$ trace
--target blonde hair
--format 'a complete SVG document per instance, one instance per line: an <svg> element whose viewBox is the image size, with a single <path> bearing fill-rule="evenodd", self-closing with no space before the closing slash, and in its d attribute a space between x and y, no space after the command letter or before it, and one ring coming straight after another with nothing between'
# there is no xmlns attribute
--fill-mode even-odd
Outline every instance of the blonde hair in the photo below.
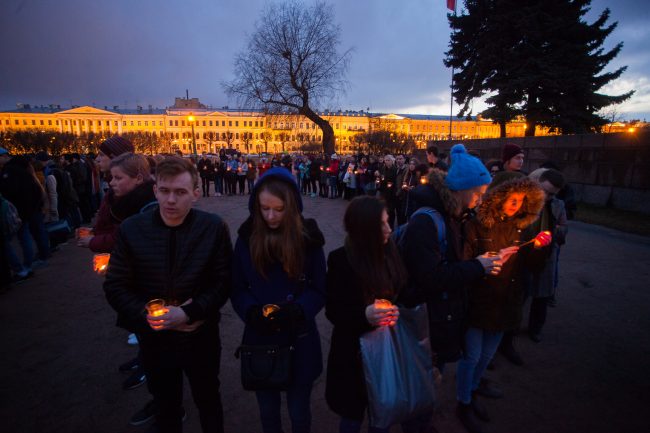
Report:
<svg viewBox="0 0 650 433"><path fill-rule="evenodd" d="M151 168L147 158L142 155L131 153L124 153L111 160L110 168L118 167L128 176L132 178L137 178L140 174L144 180L150 179L151 175L150 172Z"/></svg>

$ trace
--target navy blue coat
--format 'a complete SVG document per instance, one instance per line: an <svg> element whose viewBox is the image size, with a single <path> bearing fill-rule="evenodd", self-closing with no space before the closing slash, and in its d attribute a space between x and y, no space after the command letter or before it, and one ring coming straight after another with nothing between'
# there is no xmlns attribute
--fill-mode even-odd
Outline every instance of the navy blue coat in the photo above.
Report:
<svg viewBox="0 0 650 433"><path fill-rule="evenodd" d="M282 304L294 302L300 305L307 321L307 332L298 336L295 343L294 362L294 384L310 384L321 374L323 367L319 333L314 318L325 305L326 267L325 258L323 250L324 238L317 225L316 221L312 219L303 220L306 236L306 243L304 273L307 281L303 284L290 279L279 263L273 265L267 271L267 278L262 277L253 265L250 253L249 240L252 228L252 217L248 217L239 230L234 252L233 269L233 288L231 296L231 302L238 316L245 322L247 321L247 313L251 307L269 304ZM289 332L279 332L272 335L262 335L246 323L242 343L257 345L276 344L284 346L291 344L292 336ZM256 185L255 190L267 178L271 176L281 177L292 184L299 199L299 191L289 172L282 168L275 168L266 172ZM250 202L256 195L254 190Z"/></svg>

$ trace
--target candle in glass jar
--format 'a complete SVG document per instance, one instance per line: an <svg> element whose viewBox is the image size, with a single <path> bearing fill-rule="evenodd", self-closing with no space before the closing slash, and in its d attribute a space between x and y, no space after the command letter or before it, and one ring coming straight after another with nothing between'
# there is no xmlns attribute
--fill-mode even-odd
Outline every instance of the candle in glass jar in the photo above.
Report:
<svg viewBox="0 0 650 433"><path fill-rule="evenodd" d="M267 304L263 306L262 311L263 317L267 317L281 308L277 305L275 304Z"/></svg>
<svg viewBox="0 0 650 433"><path fill-rule="evenodd" d="M101 253L93 255L93 270L99 275L105 275L109 263L110 257L110 253Z"/></svg>
<svg viewBox="0 0 650 433"><path fill-rule="evenodd" d="M146 303L145 307L149 315L156 317L164 315L166 312L166 307L165 309L166 304L163 299L154 299Z"/></svg>
<svg viewBox="0 0 650 433"><path fill-rule="evenodd" d="M393 307L393 304L389 301L385 299L376 299L374 302L375 307L381 309L387 309Z"/></svg>

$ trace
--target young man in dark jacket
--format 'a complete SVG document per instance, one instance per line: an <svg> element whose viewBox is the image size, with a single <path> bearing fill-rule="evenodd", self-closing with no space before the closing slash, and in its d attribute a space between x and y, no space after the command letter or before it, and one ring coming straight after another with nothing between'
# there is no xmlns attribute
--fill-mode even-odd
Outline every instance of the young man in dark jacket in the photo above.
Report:
<svg viewBox="0 0 650 433"><path fill-rule="evenodd" d="M158 410L156 416L157 426L160 432L182 432L183 400L182 382L183 372L188 377L195 402L198 408L203 432L223 432L223 414L219 390L220 344L218 323L220 318L219 310L228 298L231 285L230 267L232 248L227 225L216 215L193 209L192 204L199 199L198 173L192 164L181 158L171 157L157 165L154 191L160 208L131 217L122 223L111 258L104 287L108 301L118 313L118 325L136 332L142 352L142 358L151 391ZM162 316L150 316L145 310L145 304L152 299L162 299L167 303Z"/></svg>

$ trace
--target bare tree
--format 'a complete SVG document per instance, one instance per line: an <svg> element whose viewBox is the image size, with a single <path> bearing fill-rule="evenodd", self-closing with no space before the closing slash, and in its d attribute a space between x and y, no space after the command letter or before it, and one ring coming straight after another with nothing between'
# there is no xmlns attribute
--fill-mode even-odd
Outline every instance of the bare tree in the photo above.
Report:
<svg viewBox="0 0 650 433"><path fill-rule="evenodd" d="M289 0L282 3L269 3L264 10L254 32L250 37L247 48L238 54L235 61L235 80L224 84L227 93L248 107L261 107L272 112L297 112L317 124L323 133L323 148L327 154L333 153L335 144L333 127L314 110L317 104L344 91L347 82L345 78L351 50L339 54L336 49L340 43L340 27L335 24L331 5L319 1L310 7L297 0Z"/></svg>

